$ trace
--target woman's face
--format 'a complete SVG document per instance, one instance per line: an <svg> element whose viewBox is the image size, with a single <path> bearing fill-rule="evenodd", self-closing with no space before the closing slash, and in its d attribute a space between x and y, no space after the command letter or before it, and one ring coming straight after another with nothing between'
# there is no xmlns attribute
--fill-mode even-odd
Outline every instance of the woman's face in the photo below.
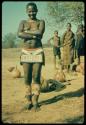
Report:
<svg viewBox="0 0 86 125"><path fill-rule="evenodd" d="M26 11L30 19L36 19L37 11L33 6L28 6L27 10Z"/></svg>
<svg viewBox="0 0 86 125"><path fill-rule="evenodd" d="M58 32L54 32L54 35L57 36L58 36Z"/></svg>
<svg viewBox="0 0 86 125"><path fill-rule="evenodd" d="M70 31L71 29L71 28L70 24L67 24L67 30Z"/></svg>

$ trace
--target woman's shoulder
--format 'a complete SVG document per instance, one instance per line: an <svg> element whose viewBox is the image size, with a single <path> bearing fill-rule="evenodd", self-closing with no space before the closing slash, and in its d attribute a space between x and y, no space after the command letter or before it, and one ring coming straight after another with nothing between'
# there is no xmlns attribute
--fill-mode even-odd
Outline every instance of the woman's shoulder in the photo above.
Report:
<svg viewBox="0 0 86 125"><path fill-rule="evenodd" d="M22 21L19 23L24 24L28 21L26 20L20 20Z"/></svg>

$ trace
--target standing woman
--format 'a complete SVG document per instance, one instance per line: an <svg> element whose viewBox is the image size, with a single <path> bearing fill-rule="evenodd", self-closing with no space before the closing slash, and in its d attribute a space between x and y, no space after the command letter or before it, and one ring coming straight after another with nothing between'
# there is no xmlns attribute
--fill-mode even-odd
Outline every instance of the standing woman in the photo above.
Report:
<svg viewBox="0 0 86 125"><path fill-rule="evenodd" d="M63 36L63 42L62 40L63 44L63 66L65 70L66 68L68 72L69 71L70 65L73 63L74 59L74 47L75 45L74 34L71 29L71 23L67 23L67 29Z"/></svg>
<svg viewBox="0 0 86 125"><path fill-rule="evenodd" d="M43 20L38 20L36 16L38 11L37 6L36 4L32 2L33 3L28 3L26 6L26 12L29 18L26 20L22 20L19 25L18 32L18 37L19 37L24 40L24 45L22 50L21 61L22 66L23 64L24 73L26 88L27 88L26 97L28 101L28 104L26 105L26 109L31 109L33 107L36 112L39 108L38 104L38 100L40 93L40 81L42 65L44 62L44 53L42 48L42 44L41 40L43 36L43 34L45 30L45 21Z"/></svg>
<svg viewBox="0 0 86 125"><path fill-rule="evenodd" d="M84 31L83 33L84 29L82 28L84 28L82 24L78 26L78 29L76 35L76 47L75 45L76 49L78 61L78 64L80 64L80 56L83 56L84 54Z"/></svg>

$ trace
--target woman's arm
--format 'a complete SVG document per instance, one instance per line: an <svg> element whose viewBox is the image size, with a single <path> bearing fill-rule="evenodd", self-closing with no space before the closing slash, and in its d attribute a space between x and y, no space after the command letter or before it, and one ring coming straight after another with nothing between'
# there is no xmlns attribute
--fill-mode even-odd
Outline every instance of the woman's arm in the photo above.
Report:
<svg viewBox="0 0 86 125"><path fill-rule="evenodd" d="M32 39L36 37L37 36L31 35L33 34L28 34L24 32L24 26L25 20L24 20L20 22L17 34L18 36L19 37L23 39L27 39L28 37L28 39Z"/></svg>
<svg viewBox="0 0 86 125"><path fill-rule="evenodd" d="M28 29L27 34L36 36L40 38L42 38L43 34L45 30L45 24L44 20L41 20L40 23L39 28L36 30L29 30Z"/></svg>

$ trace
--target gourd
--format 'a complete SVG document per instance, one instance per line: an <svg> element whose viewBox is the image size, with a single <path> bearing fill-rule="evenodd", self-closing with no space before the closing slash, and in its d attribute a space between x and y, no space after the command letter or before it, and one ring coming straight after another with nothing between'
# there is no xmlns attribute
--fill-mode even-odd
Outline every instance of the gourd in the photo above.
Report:
<svg viewBox="0 0 86 125"><path fill-rule="evenodd" d="M7 69L9 70L7 71L12 72L15 67L12 67L12 66Z"/></svg>
<svg viewBox="0 0 86 125"><path fill-rule="evenodd" d="M65 75L62 69L61 69L57 71L54 77L54 79L61 82L65 82L66 80Z"/></svg>
<svg viewBox="0 0 86 125"><path fill-rule="evenodd" d="M21 77L21 73L19 69L18 70L17 65L12 72L11 74L13 78L20 78Z"/></svg>
<svg viewBox="0 0 86 125"><path fill-rule="evenodd" d="M81 72L81 67L82 66L78 65L76 67L76 72Z"/></svg>

